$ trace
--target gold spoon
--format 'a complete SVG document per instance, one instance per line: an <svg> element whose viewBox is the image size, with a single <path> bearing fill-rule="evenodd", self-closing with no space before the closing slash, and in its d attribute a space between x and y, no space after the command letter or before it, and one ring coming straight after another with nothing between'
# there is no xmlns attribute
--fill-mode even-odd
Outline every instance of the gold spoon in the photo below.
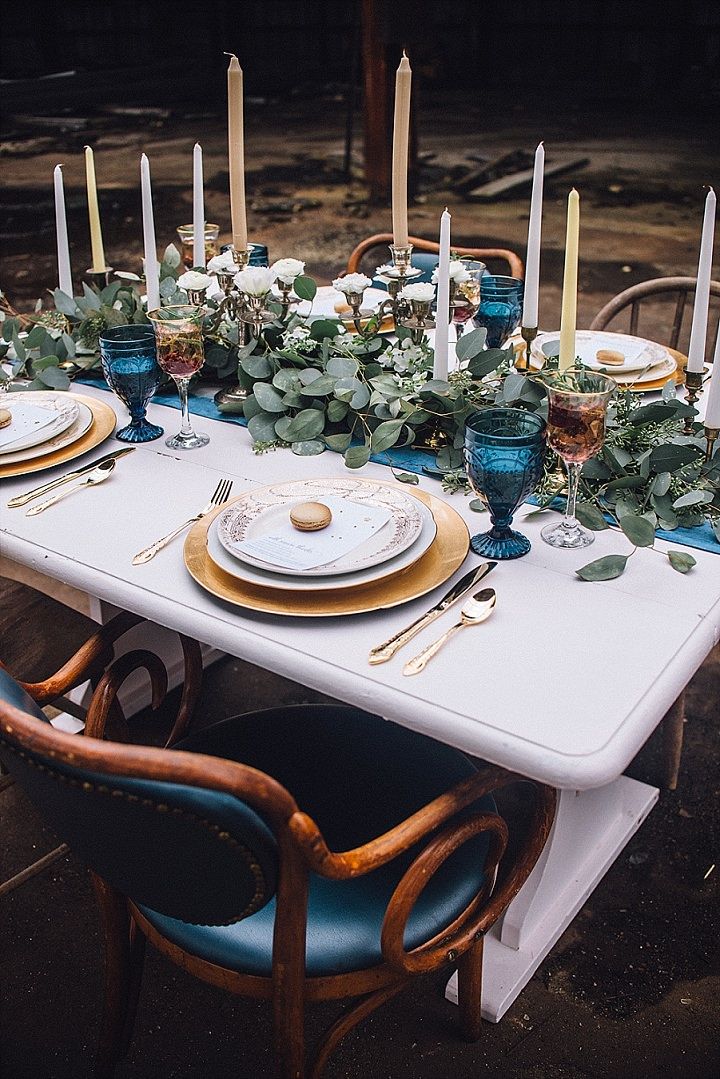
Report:
<svg viewBox="0 0 720 1079"><path fill-rule="evenodd" d="M71 487L64 489L50 498L34 506L26 512L26 516L31 516L39 514L68 495L82 488L96 485L102 482L110 476L115 466L115 459L110 459L101 463L94 469L80 482Z"/></svg>
<svg viewBox="0 0 720 1079"><path fill-rule="evenodd" d="M487 619L494 609L496 602L496 594L494 589L486 588L478 592L462 606L460 620L415 657L407 662L403 669L403 674L407 676L420 673L431 659L456 632L465 627L479 624Z"/></svg>

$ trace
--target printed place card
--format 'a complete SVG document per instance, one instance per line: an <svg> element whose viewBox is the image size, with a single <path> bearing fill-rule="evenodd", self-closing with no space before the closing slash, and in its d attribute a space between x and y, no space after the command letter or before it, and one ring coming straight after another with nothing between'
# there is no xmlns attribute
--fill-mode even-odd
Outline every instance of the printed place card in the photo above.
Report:
<svg viewBox="0 0 720 1079"><path fill-rule="evenodd" d="M47 426L57 420L58 415L56 411L38 407L29 403L12 402L13 407L9 410L13 418L9 425L0 429L0 450L11 449L13 443L42 428Z"/></svg>

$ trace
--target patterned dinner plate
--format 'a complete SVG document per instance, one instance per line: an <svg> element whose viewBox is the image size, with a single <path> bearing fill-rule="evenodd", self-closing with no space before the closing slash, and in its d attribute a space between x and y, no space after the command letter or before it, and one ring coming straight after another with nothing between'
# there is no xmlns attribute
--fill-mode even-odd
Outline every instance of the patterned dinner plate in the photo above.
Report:
<svg viewBox="0 0 720 1079"><path fill-rule="evenodd" d="M9 411L14 416L22 411L24 403L40 408L52 416L51 421L0 449L0 460L4 460L7 454L13 454L43 444L66 431L77 418L79 405L66 392L38 391L23 391L4 394L0 402L3 408Z"/></svg>
<svg viewBox="0 0 720 1079"><path fill-rule="evenodd" d="M8 447L8 451L0 456L1 466L20 465L56 452L65 448L80 440L93 424L93 409L82 399L76 396L72 396L65 391L58 393L51 391L37 391L37 397L50 399L63 396L68 404L73 407L74 417L68 425L39 444L23 449ZM33 392L33 404L36 396Z"/></svg>
<svg viewBox="0 0 720 1079"><path fill-rule="evenodd" d="M217 525L217 537L227 552L235 558L266 571L275 572L272 565L237 550L237 544L261 538L286 519L291 506L300 502L322 502L324 498L346 498L357 504L387 508L392 513L388 522L366 541L333 562L309 569L297 570L282 568L283 575L310 577L324 577L357 572L395 558L413 545L422 532L423 517L417 500L402 490L376 481L351 477L305 479L277 484L244 494L222 513Z"/></svg>

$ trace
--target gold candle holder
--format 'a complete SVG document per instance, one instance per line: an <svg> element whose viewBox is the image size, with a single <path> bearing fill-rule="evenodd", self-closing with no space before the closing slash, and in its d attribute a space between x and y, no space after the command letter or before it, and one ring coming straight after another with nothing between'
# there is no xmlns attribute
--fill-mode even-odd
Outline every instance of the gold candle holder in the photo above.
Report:
<svg viewBox="0 0 720 1079"><path fill-rule="evenodd" d="M109 279L110 275L113 271L113 267L107 266L102 270L96 270L91 267L86 270L85 277L92 288L99 293L109 284Z"/></svg>
<svg viewBox="0 0 720 1079"><path fill-rule="evenodd" d="M421 344L426 331L435 328L435 323L430 316L432 305L431 301L410 300L410 315L397 320L398 324L410 331L412 343L416 345Z"/></svg>
<svg viewBox="0 0 720 1079"><path fill-rule="evenodd" d="M714 449L715 443L720 433L720 428L704 426L704 431L707 444L706 449L705 462L709 462L712 458L715 451Z"/></svg>
<svg viewBox="0 0 720 1079"><path fill-rule="evenodd" d="M232 273L218 273L218 279L225 293L225 298L221 302L210 327L215 330L224 317L239 323L238 343L241 348L249 343L249 320L243 316L246 297L236 290L234 284L234 275L249 264L250 248L240 249L229 247L237 270ZM219 410L234 413L242 412L242 406L248 395L248 391L240 382L240 376L238 372L238 383L232 386L221 388L214 396L214 401Z"/></svg>
<svg viewBox="0 0 720 1079"><path fill-rule="evenodd" d="M531 367L531 352L532 344L538 333L538 326L532 327L521 326L521 334L525 344L525 354L524 358L523 369L530 373Z"/></svg>
<svg viewBox="0 0 720 1079"><path fill-rule="evenodd" d="M685 397L686 403L694 407L702 391L703 381L703 371L696 372L685 370L685 388L686 392ZM693 421L692 417L686 417L684 428L684 433L688 435L692 433Z"/></svg>

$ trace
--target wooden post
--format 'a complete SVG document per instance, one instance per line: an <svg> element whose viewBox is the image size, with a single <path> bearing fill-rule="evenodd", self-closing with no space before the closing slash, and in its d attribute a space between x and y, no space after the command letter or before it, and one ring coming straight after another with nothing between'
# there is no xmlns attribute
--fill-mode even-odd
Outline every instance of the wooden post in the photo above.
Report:
<svg viewBox="0 0 720 1079"><path fill-rule="evenodd" d="M375 0L362 0L362 46L364 93L363 113L364 117L364 145L365 173L371 200L389 199L391 161L391 147L390 143L388 79L385 44L381 32L382 25Z"/></svg>

